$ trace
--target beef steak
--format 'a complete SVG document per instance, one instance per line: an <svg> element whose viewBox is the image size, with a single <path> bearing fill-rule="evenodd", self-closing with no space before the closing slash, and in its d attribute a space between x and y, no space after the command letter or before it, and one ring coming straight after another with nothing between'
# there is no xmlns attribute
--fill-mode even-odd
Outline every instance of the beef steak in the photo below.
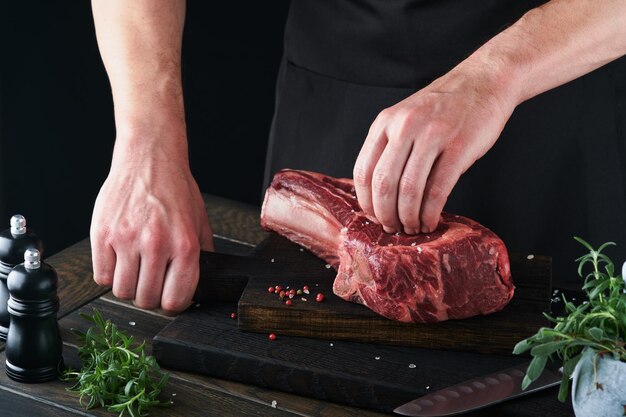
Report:
<svg viewBox="0 0 626 417"><path fill-rule="evenodd" d="M506 246L496 234L473 220L444 212L436 230L432 233L413 235L385 233L378 222L364 213L358 204L352 180L329 177L318 173L284 169L276 174L266 192L261 215L261 224L267 230L272 230L310 250L337 270L333 288L335 294L346 300L362 304L384 317L405 322L436 322L452 319L460 319L501 310L512 298L514 291Z"/></svg>

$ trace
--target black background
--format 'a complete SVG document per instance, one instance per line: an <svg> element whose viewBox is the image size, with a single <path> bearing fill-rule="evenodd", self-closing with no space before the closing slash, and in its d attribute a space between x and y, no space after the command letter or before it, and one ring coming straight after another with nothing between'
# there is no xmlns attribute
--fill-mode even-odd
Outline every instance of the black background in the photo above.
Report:
<svg viewBox="0 0 626 417"><path fill-rule="evenodd" d="M108 171L115 137L111 92L97 46L90 1L60 1L11 2L2 0L0 10L0 230L6 228L12 213L24 214L31 228L42 236L48 256L87 236L94 201ZM273 111L275 81L282 50L282 38L288 0L265 2L208 2L189 0L183 45L183 71L191 165L202 191L258 205L262 194L262 175L269 128Z"/></svg>

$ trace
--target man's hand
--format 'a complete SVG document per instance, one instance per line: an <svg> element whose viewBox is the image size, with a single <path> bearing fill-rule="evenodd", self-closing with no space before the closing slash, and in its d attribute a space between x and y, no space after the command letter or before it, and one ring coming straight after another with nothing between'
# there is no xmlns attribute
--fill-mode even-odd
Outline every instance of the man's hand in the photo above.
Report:
<svg viewBox="0 0 626 417"><path fill-rule="evenodd" d="M459 67L401 102L381 112L372 125L356 162L354 170L355 189L361 206L365 212L377 218L387 232L403 231L409 234L432 231L437 227L440 215L448 196L461 175L494 144L514 108L515 102L506 94L502 84L486 78L480 69Z"/></svg>
<svg viewBox="0 0 626 417"><path fill-rule="evenodd" d="M97 198L92 219L91 238L95 282L104 286L112 286L113 294L119 298L133 300L138 307L149 309L159 307L171 312L180 312L189 306L198 280L200 250L213 250L212 233L199 190L186 165L167 161L143 161L139 163L117 163L112 169Z"/></svg>
<svg viewBox="0 0 626 417"><path fill-rule="evenodd" d="M111 84L114 102L117 136L110 173L99 193L92 218L91 236L95 282L113 288L113 294L120 298L131 299L141 308L161 307L167 311L180 312L189 305L198 281L200 249L212 250L212 234L198 187L190 172L189 166L180 63L185 10L185 0L92 0L92 6L99 47Z"/></svg>
<svg viewBox="0 0 626 417"><path fill-rule="evenodd" d="M572 80L626 54L626 3L622 0L552 0L526 13L520 20L493 38L448 73L400 103L381 112L372 125L354 167L354 180L359 203L367 213L377 218L387 232L403 231L409 234L434 231L448 197L461 174L492 147L514 109L518 104L543 92Z"/></svg>

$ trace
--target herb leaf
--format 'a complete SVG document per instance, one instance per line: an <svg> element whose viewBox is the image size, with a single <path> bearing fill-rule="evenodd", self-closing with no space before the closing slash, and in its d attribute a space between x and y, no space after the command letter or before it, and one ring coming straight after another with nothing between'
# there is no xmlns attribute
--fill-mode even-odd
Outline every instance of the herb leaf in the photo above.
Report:
<svg viewBox="0 0 626 417"><path fill-rule="evenodd" d="M78 336L78 353L82 369L79 371L65 370L62 379L75 383L67 390L79 393L79 403L89 409L100 406L123 417L127 413L132 417L147 416L150 407L171 405L171 400L161 401L156 398L168 382L169 374L161 371L154 357L145 355L144 348L145 342L133 347L134 338L127 335L109 320L104 320L100 312L94 308L92 316L81 312L81 317L93 324L85 333L72 328L73 333Z"/></svg>
<svg viewBox="0 0 626 417"><path fill-rule="evenodd" d="M529 350L533 358L522 383L523 390L540 376L548 360L560 360L563 366L563 376L558 396L560 401L565 401L569 390L570 378L581 357L582 350L587 347L594 349L597 354L609 353L621 361L626 361L626 286L622 275L615 275L615 266L609 257L601 251L616 243L610 242L604 243L597 249L579 237L573 238L583 245L589 252L577 259L579 276L585 279L581 289L586 293L586 300L577 305L563 298L567 315L563 317L553 317L548 314L544 314L548 320L554 324L553 328L542 328L534 335L517 343L513 351L514 354L520 354ZM626 263L622 269L626 272ZM584 276L586 269L590 270Z"/></svg>

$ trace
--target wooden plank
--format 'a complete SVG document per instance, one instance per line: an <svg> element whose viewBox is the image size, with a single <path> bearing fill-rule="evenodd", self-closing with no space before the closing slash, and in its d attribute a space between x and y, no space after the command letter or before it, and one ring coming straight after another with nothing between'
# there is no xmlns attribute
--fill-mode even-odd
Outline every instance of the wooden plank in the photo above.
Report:
<svg viewBox="0 0 626 417"><path fill-rule="evenodd" d="M60 301L60 308L58 316L62 317L77 308L107 292L107 288L101 287L94 283L91 259L91 247L88 239L85 239L54 255L47 259L46 262L52 265L58 274L59 280L58 294Z"/></svg>
<svg viewBox="0 0 626 417"><path fill-rule="evenodd" d="M282 417L291 416L295 414L276 408L272 408L270 404L261 404L243 399L220 391L208 390L202 385L173 376L162 393L161 399L170 398L175 402L172 406L167 408L155 408L150 411L150 417L168 416L177 415L195 417L222 417L227 415L272 416ZM77 394L65 391L71 384L59 380L41 384L21 384L9 379L4 372L0 372L0 388L22 393L32 398L36 401L47 401L68 409L73 412L81 412L87 415L111 417L111 413L101 408L97 408L87 411L79 403ZM64 357L67 364L75 368L79 366L76 350L73 346L64 345ZM0 361L5 362L4 354L0 354Z"/></svg>
<svg viewBox="0 0 626 417"><path fill-rule="evenodd" d="M46 417L86 416L90 416L91 414L84 413L73 409L56 404L52 401L27 395L15 390L10 390L0 385L0 410L2 417L23 417L27 416Z"/></svg>
<svg viewBox="0 0 626 417"><path fill-rule="evenodd" d="M271 405L273 401L277 402L279 408L299 415L325 415L341 417L382 417L379 413L346 407L341 407L332 403L318 401L289 394L247 385L231 381L194 374L181 373L175 370L171 373L178 378L202 386L206 389L219 391L236 397L240 397L252 402L266 405ZM76 344L76 337L69 329L74 328L85 331L90 324L79 316L80 311L91 314L93 307L97 308L103 315L105 319L109 319L128 334L133 335L137 341L146 341L146 352L152 352L152 338L166 325L172 321L172 317L164 316L122 304L109 293L99 300L94 301L65 317L61 320L60 327L63 340L70 345Z"/></svg>
<svg viewBox="0 0 626 417"><path fill-rule="evenodd" d="M135 308L131 309L110 301L103 299L98 299L78 309L60 320L59 324L62 340L68 344L75 345L77 340L76 336L70 329L77 329L84 332L93 324L79 316L81 312L89 315L93 314L93 309L96 308L102 315L105 319L109 319L121 330L134 337L137 342L146 341L146 352L151 352L151 342L153 337L169 323L173 319Z"/></svg>
<svg viewBox="0 0 626 417"><path fill-rule="evenodd" d="M301 251L300 247L275 234L271 235L257 254L262 257L274 259L273 269L286 262L299 276L275 276L267 266L268 276L255 277L249 281L239 302L238 311L239 329L244 330L285 335L388 344L392 345L462 350L486 353L510 354L517 342L535 333L538 328L548 324L542 313L550 311L550 283L551 261L548 257L534 256L533 260L518 254L511 254L511 268L516 287L515 297L502 311L489 315L429 324L403 323L387 319L360 305L348 302L334 295L332 289L335 271L325 267L325 263L308 252ZM275 295L267 292L268 287L273 285L294 288L310 287L311 295L298 296L292 299L292 305L288 306ZM319 291L325 295L324 303L315 303L315 296Z"/></svg>
<svg viewBox="0 0 626 417"><path fill-rule="evenodd" d="M173 415L198 416L248 415L253 416L293 416L294 414L279 408L273 408L270 403L264 403L257 400L241 398L236 392L231 393L218 389L207 389L207 384L187 378L183 374L173 375L164 392L162 398L172 398L175 404L171 408L156 409L150 412L150 416L169 416ZM88 305L83 306L60 320L59 325L64 343L64 358L67 365L77 369L79 365L75 347L76 337L69 329L73 328L85 330L91 325L79 316L80 312L91 313L94 307L98 309L106 319L110 319L122 330L135 337L137 341L146 340L146 351L150 353L152 337L164 326L172 320L139 310L132 310L106 300L96 300ZM78 402L78 396L65 390L70 384L58 381L42 384L20 384L11 380L2 372L0 376L0 389L18 392L31 398L31 401L46 401L82 415L111 416L110 412L100 409L86 411ZM0 361L4 362L4 357L0 355Z"/></svg>
<svg viewBox="0 0 626 417"><path fill-rule="evenodd" d="M300 416L356 417L383 417L389 415L366 409L344 406L329 402L287 393L288 392L278 391L224 379L206 376L197 373L193 374L186 372L181 372L167 368L169 371L186 379L198 382L202 384L209 389L213 389L222 391L253 401L265 404L271 404L275 401L278 408L291 412Z"/></svg>
<svg viewBox="0 0 626 417"><path fill-rule="evenodd" d="M438 390L476 376L506 368L528 359L508 356L487 355L465 352L412 348L340 341L334 341L285 336L280 336L274 341L269 341L267 335L240 331L229 315L235 305L222 305L193 309L180 316L156 336L153 342L153 351L159 362L165 367L232 380L353 406L388 412L397 406L434 390ZM531 416L526 410L543 410L541 415L568 416L568 407L558 402L555 389L512 403L504 404L495 409L500 415Z"/></svg>

